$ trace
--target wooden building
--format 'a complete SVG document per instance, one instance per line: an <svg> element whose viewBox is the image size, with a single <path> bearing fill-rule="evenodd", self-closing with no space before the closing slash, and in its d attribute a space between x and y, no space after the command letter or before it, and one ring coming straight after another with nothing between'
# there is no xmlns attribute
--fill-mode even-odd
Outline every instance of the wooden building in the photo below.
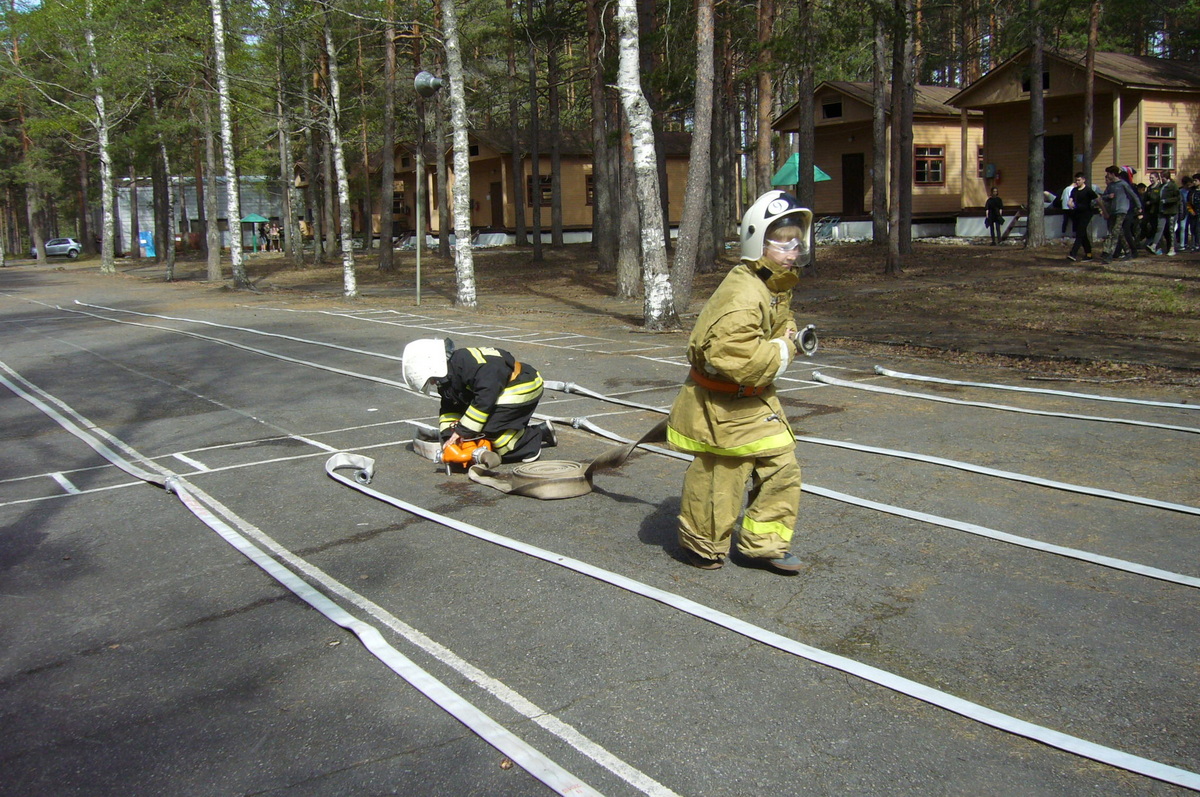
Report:
<svg viewBox="0 0 1200 797"><path fill-rule="evenodd" d="M512 192L512 158L511 137L507 131L471 131L469 136L471 197L471 225L473 230L511 233L515 230L516 216ZM560 146L563 225L565 231L590 231L592 224L593 170L590 133L564 132ZM690 133L667 132L661 136L667 179L664 189L668 197L668 219L675 226L681 220L689 157ZM402 143L394 148L395 186L392 212L396 234L414 230L416 221L414 209L416 176L415 149L411 143ZM438 235L440 198L437 188L437 153L433 147L426 147L426 206L423 224L431 234ZM548 139L540 143L539 162L542 230L548 234L550 229L551 163ZM521 158L525 226L531 226L534 194L531 158L526 151ZM378 185L380 157L377 153L371 160L370 186ZM372 232L379 233L379 208L372 207ZM449 168L453 169L453 153L448 147L446 157ZM454 176L451 170L448 185L453 192ZM356 211L355 230L362 229ZM357 176L354 183L362 185L361 176Z"/></svg>
<svg viewBox="0 0 1200 797"><path fill-rule="evenodd" d="M913 216L952 216L965 206L984 204L986 192L979 161L983 140L982 117L978 112L966 112L945 104L956 89L921 85L916 89L913 128L914 163ZM815 184L814 211L817 215L834 215L846 220L869 218L873 180L877 174L886 182L889 169L887 162L877 170L873 162L872 85L868 82L825 81L814 90L815 143L812 162L833 179ZM782 113L772 125L779 133L795 133L799 127L799 102Z"/></svg>
<svg viewBox="0 0 1200 797"><path fill-rule="evenodd" d="M1138 170L1135 182L1145 181L1148 171L1170 171L1176 174L1200 172L1200 64L1101 51L1095 57L1092 183L1100 185L1107 165L1129 165ZM984 135L983 166L989 190L994 184L1009 201L1026 202L1030 131L1029 92L1029 51L1023 50L947 100L951 106L982 114ZM1081 170L1083 159L1085 70L1084 55L1045 53L1042 80L1044 95L1044 118L1045 189L1058 194L1072 181L1074 173Z"/></svg>

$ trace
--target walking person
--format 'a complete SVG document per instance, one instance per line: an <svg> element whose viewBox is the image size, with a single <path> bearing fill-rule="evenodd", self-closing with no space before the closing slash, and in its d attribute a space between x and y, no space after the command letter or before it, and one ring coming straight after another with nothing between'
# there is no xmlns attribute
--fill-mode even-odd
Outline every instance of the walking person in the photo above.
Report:
<svg viewBox="0 0 1200 797"><path fill-rule="evenodd" d="M1150 246L1161 254L1174 256L1176 252L1174 245L1175 224L1180 202L1180 190L1173 180L1171 172L1165 171L1160 174L1159 205L1159 220Z"/></svg>
<svg viewBox="0 0 1200 797"><path fill-rule="evenodd" d="M1098 196L1088 183L1084 172L1077 172L1066 202L1066 212L1070 215L1075 231L1075 240L1067 259L1077 261L1081 252L1084 260L1092 260L1092 245L1088 228L1095 213L1095 206Z"/></svg>
<svg viewBox="0 0 1200 797"><path fill-rule="evenodd" d="M805 565L790 551L801 492L801 471L794 454L795 438L773 384L800 351L801 334L789 307L799 267L809 262L809 234L813 214L788 193L776 190L762 194L746 212L740 225L741 262L730 271L702 308L688 342L687 356L692 370L670 409L667 437L672 447L695 455L685 474L678 520L678 540L686 562L700 569L720 569L731 548L735 521L743 515L737 534L737 550L751 564L786 573L802 570ZM742 512L749 481L749 499Z"/></svg>
<svg viewBox="0 0 1200 797"><path fill-rule="evenodd" d="M1126 220L1139 206L1136 192L1128 181L1119 176L1121 170L1116 166L1108 166L1105 171L1104 179L1106 184L1105 191L1099 196L1105 207L1109 227L1100 261L1106 265L1121 257L1123 249L1129 245L1128 239L1130 234Z"/></svg>
<svg viewBox="0 0 1200 797"><path fill-rule="evenodd" d="M998 188L992 187L990 196L985 205L985 225L989 228L992 245L998 245L1000 241L1000 233L1003 220L1003 212L1004 204L998 193Z"/></svg>

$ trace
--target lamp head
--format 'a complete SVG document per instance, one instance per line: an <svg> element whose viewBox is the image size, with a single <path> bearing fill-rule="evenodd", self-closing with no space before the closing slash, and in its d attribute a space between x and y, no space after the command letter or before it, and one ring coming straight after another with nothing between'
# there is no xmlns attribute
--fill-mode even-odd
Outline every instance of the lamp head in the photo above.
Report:
<svg viewBox="0 0 1200 797"><path fill-rule="evenodd" d="M421 71L414 77L414 89L421 97L428 98L437 92L444 84L443 80L426 71Z"/></svg>

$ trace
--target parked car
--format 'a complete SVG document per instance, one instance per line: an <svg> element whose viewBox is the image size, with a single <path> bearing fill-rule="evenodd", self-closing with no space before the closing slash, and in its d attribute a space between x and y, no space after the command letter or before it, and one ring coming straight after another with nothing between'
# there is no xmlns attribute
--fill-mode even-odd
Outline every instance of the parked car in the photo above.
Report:
<svg viewBox="0 0 1200 797"><path fill-rule="evenodd" d="M70 259L74 259L78 257L81 251L81 244L73 238L54 238L45 243L46 256L65 256ZM31 257L36 259L37 256L36 247L31 247Z"/></svg>

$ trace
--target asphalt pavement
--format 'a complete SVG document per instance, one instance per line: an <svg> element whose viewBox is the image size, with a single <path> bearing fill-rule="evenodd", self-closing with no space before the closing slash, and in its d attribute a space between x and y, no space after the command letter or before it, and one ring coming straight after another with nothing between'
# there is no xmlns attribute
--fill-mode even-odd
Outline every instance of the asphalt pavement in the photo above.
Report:
<svg viewBox="0 0 1200 797"><path fill-rule="evenodd" d="M559 502L507 496L422 460L407 447L416 423L436 423L436 402L397 388L403 343L428 335L508 349L545 376L644 407L549 391L539 410L560 420L555 458L587 462L613 443L568 422L575 418L634 439L660 419L686 373L684 334L647 335L618 321L560 311L514 316L222 290L20 265L0 273L0 794L529 795L563 793L719 795L1170 795L1200 783L1200 482L1196 465L1200 390L1191 386L1043 384L1003 369L897 358L883 362L828 347L791 367L780 383L807 485L793 549L810 567L791 577L733 563L711 572L681 562L673 531L685 462L649 450L597 478L592 494ZM450 521L436 522L330 479L325 462L338 451L374 458L373 490ZM119 469L89 438L117 458L174 478L219 517L208 525L171 492ZM1133 404L878 376L874 365L950 379L1135 399ZM1075 746L1081 755L976 720L973 707ZM813 374L920 395L881 393L816 380ZM923 700L871 678L930 689Z"/></svg>

